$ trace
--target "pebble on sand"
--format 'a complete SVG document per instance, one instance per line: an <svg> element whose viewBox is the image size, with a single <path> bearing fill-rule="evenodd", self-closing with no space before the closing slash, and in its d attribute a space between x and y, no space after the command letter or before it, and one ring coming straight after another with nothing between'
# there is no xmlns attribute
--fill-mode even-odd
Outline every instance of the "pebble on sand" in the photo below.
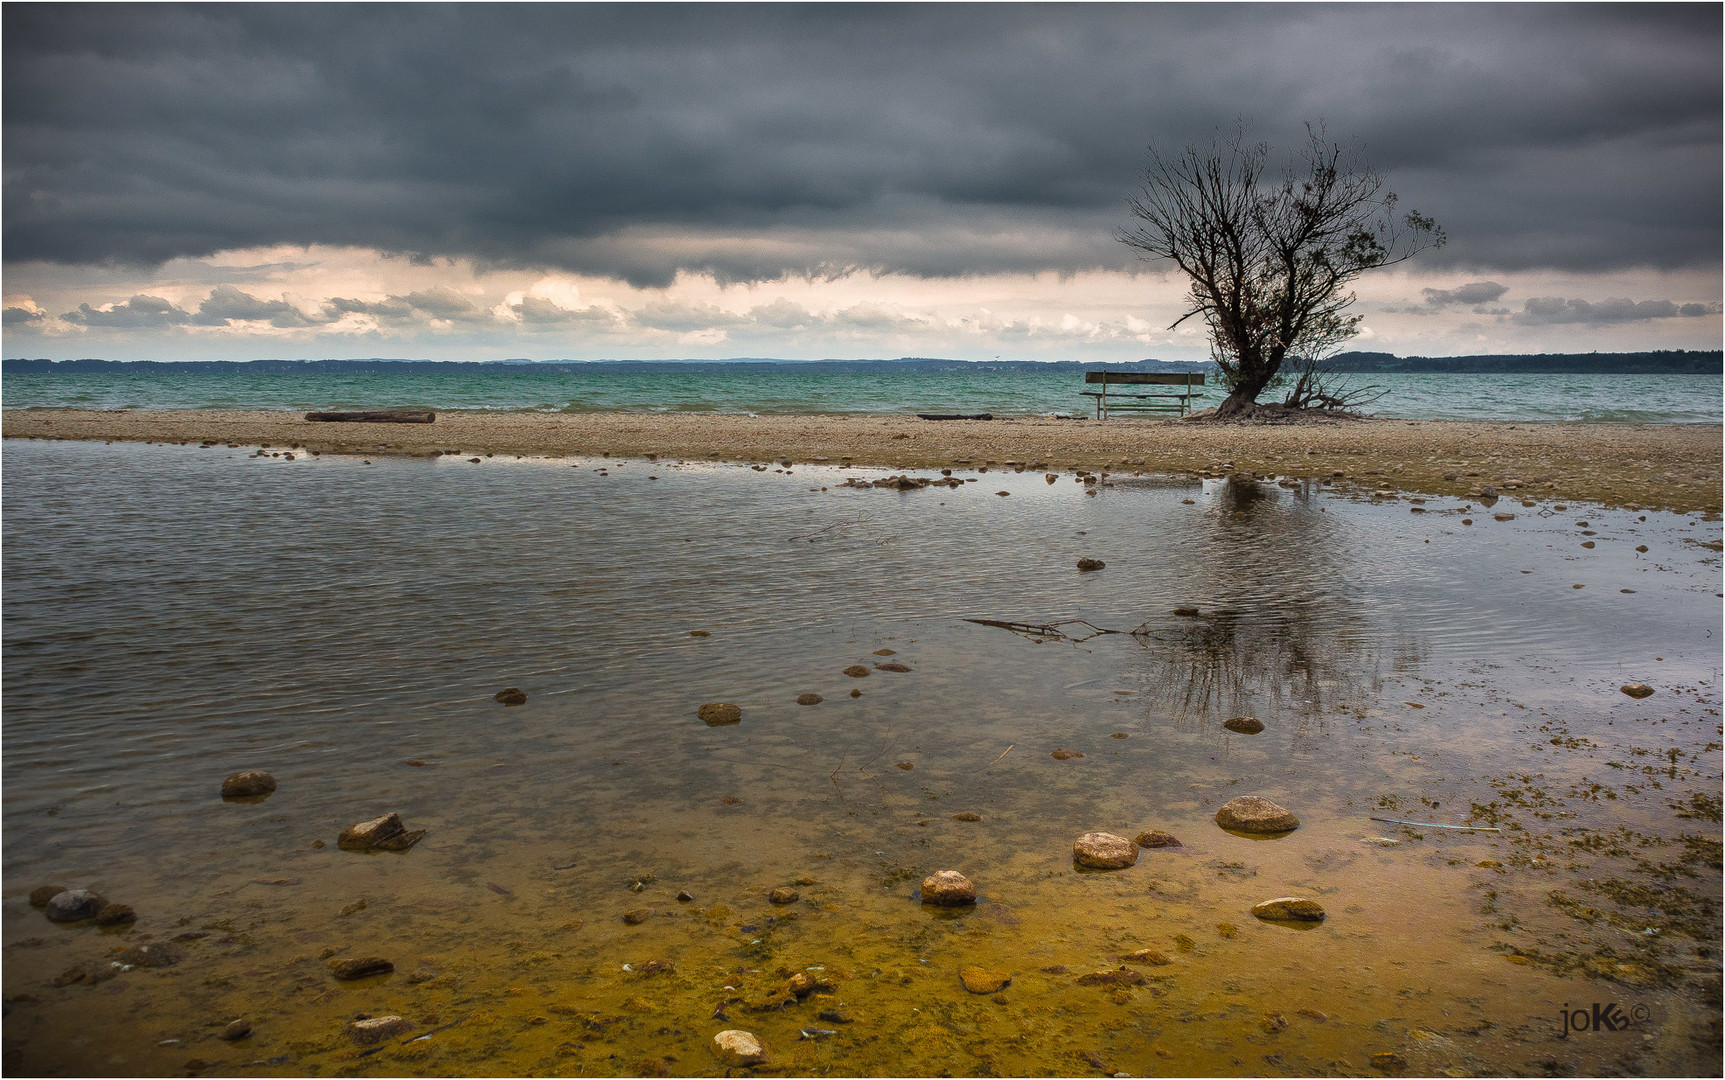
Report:
<svg viewBox="0 0 1725 1080"><path fill-rule="evenodd" d="M1252 914L1259 919L1271 921L1319 922L1325 920L1326 914L1322 906L1315 901L1307 898L1293 897L1280 897L1256 904L1252 909Z"/></svg>
<svg viewBox="0 0 1725 1080"><path fill-rule="evenodd" d="M226 1041L235 1041L249 1035L252 1030L252 1024L247 1020L242 1018L234 1020L225 1026L217 1037Z"/></svg>
<svg viewBox="0 0 1725 1080"><path fill-rule="evenodd" d="M1241 796L1230 800L1219 809L1215 817L1216 823L1224 829L1248 833L1265 835L1291 832L1299 827L1300 821L1293 813L1270 800L1255 796Z"/></svg>
<svg viewBox="0 0 1725 1080"><path fill-rule="evenodd" d="M941 906L964 906L976 903L976 888L970 880L956 871L941 870L925 878L921 885L921 898L923 903Z"/></svg>
<svg viewBox="0 0 1725 1080"><path fill-rule="evenodd" d="M393 962L381 957L371 956L369 957L343 958L330 961L329 967L332 975L338 980L351 981L375 975L388 974L394 971Z"/></svg>
<svg viewBox="0 0 1725 1080"><path fill-rule="evenodd" d="M959 968L959 977L966 990L974 994L992 994L1004 989L1012 980L1012 976L1009 972L992 970L972 965L966 965Z"/></svg>
<svg viewBox="0 0 1725 1080"><path fill-rule="evenodd" d="M76 889L63 891L53 896L45 906L46 917L51 921L59 923L74 922L94 917L106 902L102 897L88 890Z"/></svg>
<svg viewBox="0 0 1725 1080"><path fill-rule="evenodd" d="M770 891L768 899L772 904L785 905L794 903L801 898L797 890L787 887L777 887Z"/></svg>
<svg viewBox="0 0 1725 1080"><path fill-rule="evenodd" d="M349 1027L350 1038L361 1045L372 1045L412 1029L413 1024L399 1015L386 1015L353 1021Z"/></svg>
<svg viewBox="0 0 1725 1080"><path fill-rule="evenodd" d="M1099 571L1105 568L1106 564L1101 560L1089 558L1080 558L1076 564L1076 568L1082 572L1090 572Z"/></svg>
<svg viewBox="0 0 1725 1080"><path fill-rule="evenodd" d="M1160 830L1148 830L1139 834L1134 840L1139 847L1149 849L1182 847L1181 842L1171 834Z"/></svg>
<svg viewBox="0 0 1725 1080"><path fill-rule="evenodd" d="M1654 693L1654 688L1642 683L1632 683L1621 685L1620 692L1637 699L1648 697Z"/></svg>
<svg viewBox="0 0 1725 1080"><path fill-rule="evenodd" d="M740 1067L758 1064L765 1060L765 1050L759 1038L750 1032L737 1029L728 1029L718 1033L713 1037L711 1045L714 1055L727 1066Z"/></svg>
<svg viewBox="0 0 1725 1080"><path fill-rule="evenodd" d="M277 789L277 781L270 773L260 770L246 770L226 776L221 787L221 795L225 798L242 798L268 795Z"/></svg>
<svg viewBox="0 0 1725 1080"><path fill-rule="evenodd" d="M507 706L516 706L525 704L528 696L521 689L514 687L509 687L494 695L494 700Z"/></svg>
<svg viewBox="0 0 1725 1080"><path fill-rule="evenodd" d="M697 716L708 726L725 726L739 723L742 715L742 710L735 704L719 702L701 704L697 711Z"/></svg>
<svg viewBox="0 0 1725 1080"><path fill-rule="evenodd" d="M650 917L651 913L648 909L632 909L622 914L622 921L627 925L639 925L644 922Z"/></svg>
<svg viewBox="0 0 1725 1080"><path fill-rule="evenodd" d="M1101 832L1090 832L1081 835L1074 841L1073 858L1081 866L1098 869L1119 869L1134 865L1138 858L1139 845L1123 837Z"/></svg>
<svg viewBox="0 0 1725 1080"><path fill-rule="evenodd" d="M1243 734L1256 734L1265 730L1262 722L1253 717L1243 716L1229 719L1223 722L1223 727L1230 731Z"/></svg>

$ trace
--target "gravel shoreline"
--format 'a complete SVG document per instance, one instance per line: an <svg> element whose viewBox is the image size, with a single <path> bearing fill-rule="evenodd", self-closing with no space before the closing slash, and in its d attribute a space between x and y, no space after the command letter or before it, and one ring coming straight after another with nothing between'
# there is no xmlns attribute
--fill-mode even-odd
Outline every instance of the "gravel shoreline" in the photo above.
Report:
<svg viewBox="0 0 1725 1080"><path fill-rule="evenodd" d="M321 453L430 455L436 452L519 455L601 455L751 463L777 461L914 469L1020 465L1059 472L1078 468L1209 475L1232 473L1330 479L1345 487L1464 497L1489 485L1505 496L1592 502L1628 508L1717 513L1721 511L1722 435L1721 425L1522 424L1371 419L1282 425L1216 425L1167 419L1095 420L1017 418L986 421L927 421L905 416L747 416L708 414L447 412L430 425L313 423L287 412L29 410L0 413L3 437L291 446Z"/></svg>

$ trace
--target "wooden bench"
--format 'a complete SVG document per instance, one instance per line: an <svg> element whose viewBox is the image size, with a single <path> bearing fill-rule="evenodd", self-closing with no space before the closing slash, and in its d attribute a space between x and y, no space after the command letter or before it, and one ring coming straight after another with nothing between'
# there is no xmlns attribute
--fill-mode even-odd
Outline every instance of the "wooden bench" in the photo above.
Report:
<svg viewBox="0 0 1725 1080"><path fill-rule="evenodd" d="M1191 401L1203 395L1193 389L1204 385L1205 374L1198 372L1164 373L1138 372L1113 372L1104 370L1084 372L1086 385L1099 385L1101 390L1081 392L1095 399L1097 419L1107 419L1110 412L1118 410L1170 411L1185 415L1190 408ZM1142 386L1147 385L1181 387L1178 392L1128 392L1110 389L1117 386Z"/></svg>

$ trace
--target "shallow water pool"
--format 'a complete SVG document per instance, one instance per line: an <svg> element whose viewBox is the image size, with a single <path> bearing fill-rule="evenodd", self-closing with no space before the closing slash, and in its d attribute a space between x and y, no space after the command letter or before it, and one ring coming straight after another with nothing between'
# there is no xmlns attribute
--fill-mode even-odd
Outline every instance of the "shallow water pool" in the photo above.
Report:
<svg viewBox="0 0 1725 1080"><path fill-rule="evenodd" d="M708 1042L727 1027L760 1035L772 1074L962 1075L1691 1072L1718 1064L1720 525L1695 518L1544 504L1348 499L1309 484L965 470L959 488L841 489L871 470L586 459L259 457L249 448L10 442L4 448L4 1064L11 1073L706 1075L723 1070ZM139 912L130 928L49 924L26 897L45 883L90 888ZM1109 873L1074 867L1074 837L1153 829L1183 841ZM1224 832L1211 820L1224 800L1252 793L1292 809L1301 829L1271 841ZM407 853L338 850L342 827L392 810L428 836ZM918 883L940 868L969 875L981 901L956 913L919 904ZM1317 899L1327 920L1302 928L1253 919L1252 904L1287 894ZM1645 1010L1620 1030L1575 1032L1570 1011L1612 1002ZM281 786L263 802L223 802L222 777L267 768ZM172 947L173 967L115 967L120 951L144 940ZM394 973L338 983L329 961L375 954ZM412 1026L377 1044L356 1042L352 1021L388 1014ZM957 975L968 964L1011 975L1003 991L972 995ZM740 723L710 728L696 717L703 702L738 704ZM1096 983L1142 948L1169 960ZM1396 825L1373 817L1498 829L1495 833ZM1220 727L1244 714L1266 725L1250 737ZM242 1016L253 1032L231 1043L217 1035ZM509 685L528 695L519 708L492 699ZM817 985L785 999L797 972Z"/></svg>

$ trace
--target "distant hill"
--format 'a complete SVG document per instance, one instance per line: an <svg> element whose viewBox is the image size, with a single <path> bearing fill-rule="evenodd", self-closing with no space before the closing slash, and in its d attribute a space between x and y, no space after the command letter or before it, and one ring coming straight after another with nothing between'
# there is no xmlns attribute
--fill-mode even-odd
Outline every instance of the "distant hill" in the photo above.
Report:
<svg viewBox="0 0 1725 1080"><path fill-rule="evenodd" d="M97 359L66 360L8 358L0 363L0 372L47 374L112 372L170 372L212 374L379 373L469 370L537 372L558 371L714 371L808 369L839 373L1042 371L1071 372L1102 368L1127 371L1214 371L1212 363L1153 360L1099 362L1002 360L978 361L909 357L896 359L808 360L745 358L718 360L555 360L439 361L396 359L350 359L218 361L116 361ZM1337 372L1381 373L1386 372L1638 374L1651 373L1718 374L1725 372L1725 354L1718 350L1615 353L1398 357L1390 353L1350 352L1335 356L1330 366Z"/></svg>
<svg viewBox="0 0 1725 1080"><path fill-rule="evenodd" d="M1388 353L1348 352L1335 356L1330 366L1338 372L1545 373L1628 374L1670 373L1685 374L1721 374L1725 367L1722 351L1687 351L1680 350L1624 353L1550 354L1496 354L1449 357L1398 357Z"/></svg>

